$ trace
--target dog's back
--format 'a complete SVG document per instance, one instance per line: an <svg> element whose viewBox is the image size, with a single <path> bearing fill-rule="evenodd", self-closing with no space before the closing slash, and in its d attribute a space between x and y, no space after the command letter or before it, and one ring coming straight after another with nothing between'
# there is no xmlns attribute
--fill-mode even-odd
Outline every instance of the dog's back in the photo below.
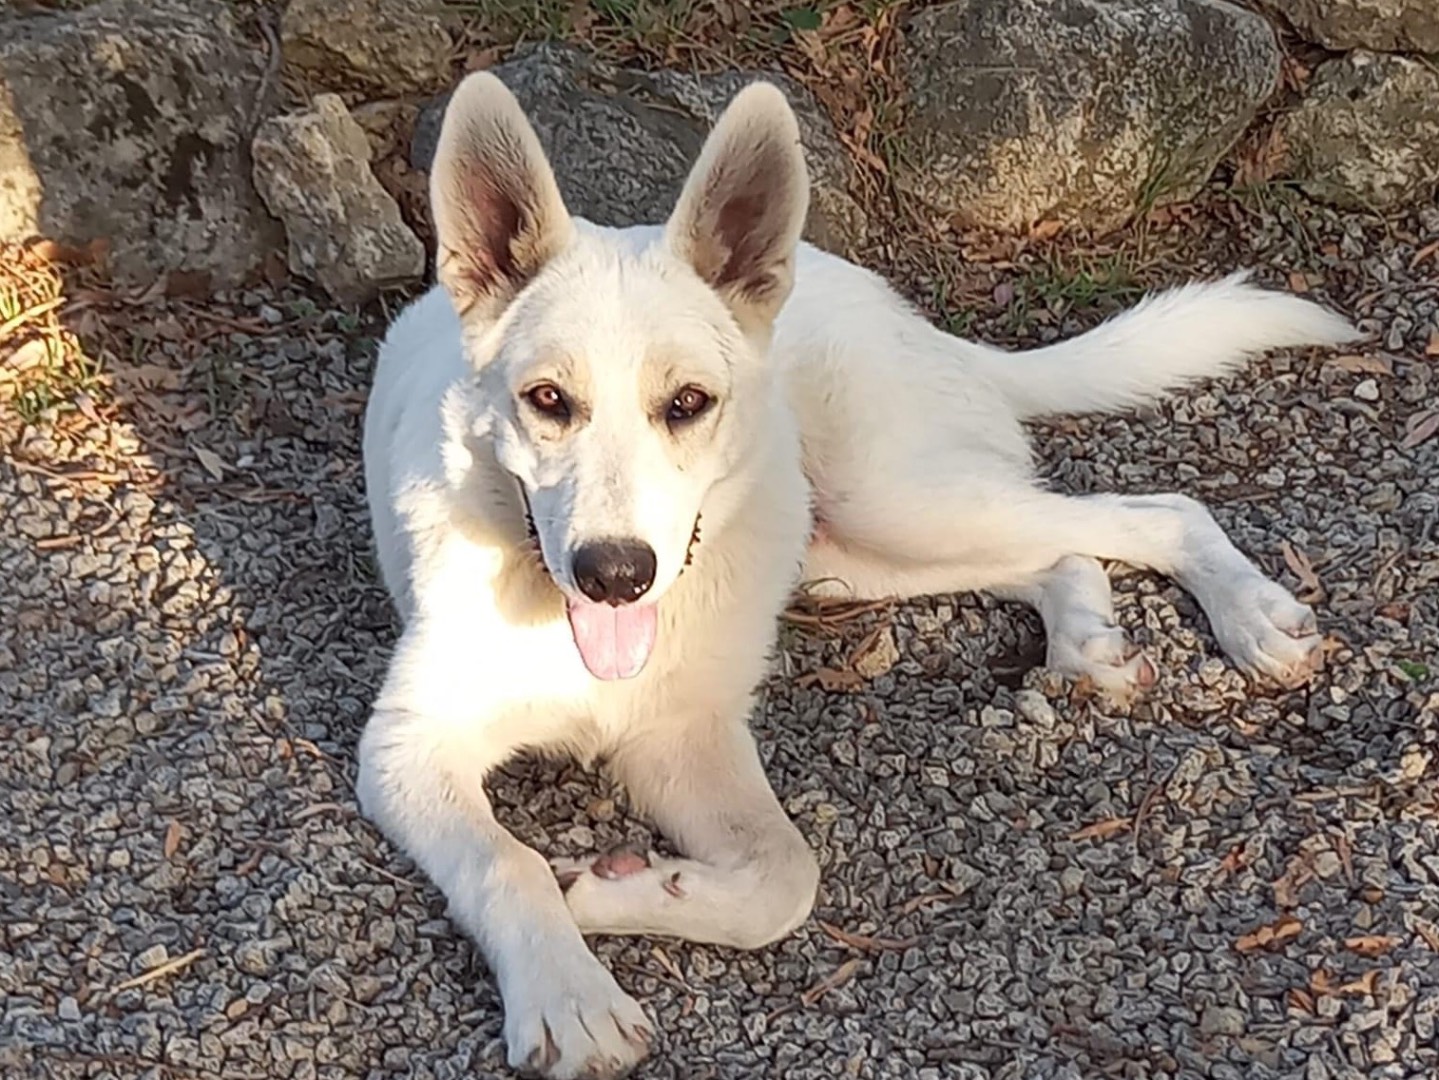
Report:
<svg viewBox="0 0 1439 1080"><path fill-rule="evenodd" d="M438 285L404 310L390 329L380 349L364 420L363 451L366 492L373 528L377 557L384 581L403 619L408 618L413 600L412 579L416 522L402 522L400 506L407 503L402 494L410 491L410 513L426 514L422 501L426 488L438 493L444 488L442 405L448 390L467 374L458 321L452 302ZM439 520L430 527L444 527ZM441 514L438 504L431 512Z"/></svg>

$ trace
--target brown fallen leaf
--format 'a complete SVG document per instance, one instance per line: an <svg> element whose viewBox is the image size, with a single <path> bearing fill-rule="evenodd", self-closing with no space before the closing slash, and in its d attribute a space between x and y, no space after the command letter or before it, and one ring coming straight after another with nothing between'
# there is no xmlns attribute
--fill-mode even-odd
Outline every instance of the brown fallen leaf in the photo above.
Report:
<svg viewBox="0 0 1439 1080"><path fill-rule="evenodd" d="M1379 973L1377 969L1371 969L1356 979L1338 987L1336 993L1342 995L1367 996L1373 996L1375 992L1375 987Z"/></svg>
<svg viewBox="0 0 1439 1080"><path fill-rule="evenodd" d="M1243 845L1235 845L1226 854L1220 864L1220 870L1225 873L1235 873L1247 865L1247 856Z"/></svg>
<svg viewBox="0 0 1439 1080"><path fill-rule="evenodd" d="M223 479L225 467L223 460L215 453L203 447L197 446L193 448L197 459L214 480L219 481Z"/></svg>
<svg viewBox="0 0 1439 1080"><path fill-rule="evenodd" d="M1365 373L1392 376L1394 373L1393 360L1387 356L1379 355L1348 354L1334 357L1329 361L1330 365L1351 373Z"/></svg>
<svg viewBox="0 0 1439 1080"><path fill-rule="evenodd" d="M1080 829L1068 836L1069 841L1079 841L1091 839L1105 839L1128 829L1132 823L1132 817L1113 818L1091 824Z"/></svg>
<svg viewBox="0 0 1439 1080"><path fill-rule="evenodd" d="M1288 279L1290 290L1296 293L1302 294L1308 292L1310 288L1307 277L1299 270L1289 272Z"/></svg>
<svg viewBox="0 0 1439 1080"><path fill-rule="evenodd" d="M1063 230L1064 224L1062 220L1056 219L1045 219L1035 224L1029 231L1029 240L1037 242L1048 241L1056 236Z"/></svg>
<svg viewBox="0 0 1439 1080"><path fill-rule="evenodd" d="M1418 446L1439 431L1439 409L1432 409L1412 415L1406 425L1406 434L1401 443L1401 449L1411 449Z"/></svg>
<svg viewBox="0 0 1439 1080"><path fill-rule="evenodd" d="M1331 995L1337 990L1332 978L1325 969L1321 968L1311 974L1310 987L1315 996L1324 996Z"/></svg>
<svg viewBox="0 0 1439 1080"><path fill-rule="evenodd" d="M1288 941L1298 936L1302 929L1302 925L1299 920L1290 916L1284 916L1272 924L1260 927L1248 934L1241 936L1235 943L1235 950L1242 953L1252 952L1261 949L1276 949Z"/></svg>
<svg viewBox="0 0 1439 1080"><path fill-rule="evenodd" d="M1292 908L1298 905L1298 891L1306 884L1314 879L1315 875L1305 855L1301 854L1291 859L1284 872L1273 884L1275 903L1280 908Z"/></svg>
<svg viewBox="0 0 1439 1080"><path fill-rule="evenodd" d="M163 842L163 855L166 860L173 858L179 848L183 835L183 830L178 821L171 820L168 825Z"/></svg>
<svg viewBox="0 0 1439 1080"><path fill-rule="evenodd" d="M1432 330L1424 351L1425 355L1429 357L1439 357L1439 330Z"/></svg>
<svg viewBox="0 0 1439 1080"><path fill-rule="evenodd" d="M926 893L914 897L905 902L900 909L902 915L908 916L925 907L935 904L953 901L955 896L949 893Z"/></svg>
<svg viewBox="0 0 1439 1080"><path fill-rule="evenodd" d="M1423 919L1416 919L1414 926L1415 930L1432 951L1439 952L1439 927Z"/></svg>
<svg viewBox="0 0 1439 1080"><path fill-rule="evenodd" d="M899 660L900 654L894 640L892 629L888 626L881 626L870 632L853 651L847 661L847 666L864 679L868 680L877 678L889 672Z"/></svg>
<svg viewBox="0 0 1439 1080"><path fill-rule="evenodd" d="M1372 935L1347 938L1344 943L1346 949L1359 955L1372 958L1386 954L1399 944L1399 938L1391 936Z"/></svg>
<svg viewBox="0 0 1439 1080"><path fill-rule="evenodd" d="M247 877L259 867L264 851L263 847L255 846L250 855L235 871L236 875L240 877Z"/></svg>
<svg viewBox="0 0 1439 1080"><path fill-rule="evenodd" d="M864 962L861 958L851 958L843 963L833 972L800 995L802 1003L806 1006L812 1006L831 990L839 988L851 980Z"/></svg>
<svg viewBox="0 0 1439 1080"><path fill-rule="evenodd" d="M1421 262L1439 252L1439 240L1428 243L1418 250L1412 258L1408 268L1412 270L1418 266Z"/></svg>
<svg viewBox="0 0 1439 1080"><path fill-rule="evenodd" d="M838 942L847 946L867 952L896 951L904 951L918 944L919 938L895 939L883 938L846 931L822 920L817 923L825 933Z"/></svg>
<svg viewBox="0 0 1439 1080"><path fill-rule="evenodd" d="M1315 1002L1312 995L1303 989L1293 988L1288 991L1287 998L1290 1006L1311 1014L1315 1013Z"/></svg>
<svg viewBox="0 0 1439 1080"><path fill-rule="evenodd" d="M1333 847L1340 860L1347 883L1352 886L1356 883L1352 858L1352 847L1347 837L1340 833L1336 833L1333 837Z"/></svg>
<svg viewBox="0 0 1439 1080"><path fill-rule="evenodd" d="M1306 554L1288 541L1283 541L1282 551L1286 564L1299 580L1300 587L1296 594L1302 602L1311 603L1324 597L1324 589L1313 568L1312 564Z"/></svg>
<svg viewBox="0 0 1439 1080"><path fill-rule="evenodd" d="M864 680L858 673L827 668L822 668L799 677L796 684L801 688L808 688L815 685L828 692L849 692L863 688Z"/></svg>

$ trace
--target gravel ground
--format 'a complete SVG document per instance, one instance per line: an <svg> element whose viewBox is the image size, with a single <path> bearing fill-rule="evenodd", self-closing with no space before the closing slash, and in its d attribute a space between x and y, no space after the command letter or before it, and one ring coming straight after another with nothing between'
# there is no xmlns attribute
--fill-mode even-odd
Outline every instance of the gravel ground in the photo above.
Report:
<svg viewBox="0 0 1439 1080"><path fill-rule="evenodd" d="M1278 212L1244 216L1219 239L1278 281L1297 270L1377 331L1379 342L1344 361L1282 356L1139 417L1067 420L1036 432L1049 471L1065 489L1182 490L1208 501L1239 543L1285 581L1312 593L1333 641L1329 672L1307 693L1254 688L1221 660L1193 602L1166 581L1131 572L1117 576L1119 618L1159 662L1161 682L1149 699L1121 716L1033 669L1042 641L1033 613L974 597L937 598L818 629L790 626L756 726L774 784L821 856L825 879L816 918L791 939L753 956L672 942L600 940L596 948L658 1020L662 1042L646 1078L1431 1078L1439 1074L1439 685L1439 435L1405 448L1406 431L1436 399L1439 320L1439 214L1394 226L1318 214L1299 228ZM358 458L359 415L374 346L365 326L292 295L248 294L221 308L145 308L137 363L116 371L122 403L12 437L0 470L0 788L6 837L0 848L0 1070L7 1078L463 1078L503 1074L498 997L474 951L445 919L442 898L355 813L353 748L395 631L370 561ZM578 853L646 832L602 780L571 767L523 763L500 784L501 818L548 854ZM1002 333L1002 315L980 312L978 329Z"/></svg>

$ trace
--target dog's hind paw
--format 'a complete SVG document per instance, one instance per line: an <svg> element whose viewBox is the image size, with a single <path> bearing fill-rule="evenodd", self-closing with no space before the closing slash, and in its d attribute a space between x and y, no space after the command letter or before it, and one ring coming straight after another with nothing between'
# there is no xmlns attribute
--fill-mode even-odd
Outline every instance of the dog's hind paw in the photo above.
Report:
<svg viewBox="0 0 1439 1080"><path fill-rule="evenodd" d="M1119 627L1106 624L1085 635L1051 640L1048 645L1047 666L1058 673L1077 680L1086 680L1104 696L1119 706L1126 706L1157 683L1157 671L1148 657L1133 644Z"/></svg>
<svg viewBox="0 0 1439 1080"><path fill-rule="evenodd" d="M635 846L622 845L598 856L587 859L551 859L551 866L563 892L567 892L587 872L603 879L612 880L629 876L649 868L651 864L650 856Z"/></svg>
<svg viewBox="0 0 1439 1080"><path fill-rule="evenodd" d="M1324 641L1312 609L1296 599L1278 583L1256 576L1236 584L1231 602L1219 613L1210 613L1213 630L1222 647L1235 663L1249 675L1266 677L1289 690L1307 684L1323 667L1325 659Z"/></svg>

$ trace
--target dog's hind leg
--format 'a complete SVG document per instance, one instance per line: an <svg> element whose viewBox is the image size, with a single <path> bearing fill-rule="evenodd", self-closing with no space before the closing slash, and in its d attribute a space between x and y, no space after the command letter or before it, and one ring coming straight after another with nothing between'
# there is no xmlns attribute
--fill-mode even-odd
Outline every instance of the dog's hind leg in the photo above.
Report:
<svg viewBox="0 0 1439 1080"><path fill-rule="evenodd" d="M994 590L998 596L1026 603L1038 609L1046 632L1046 667L1075 679L1087 678L1110 699L1122 705L1155 683L1157 675L1152 663L1114 622L1111 583L1099 561L1086 556L1066 556L1028 583Z"/></svg>
<svg viewBox="0 0 1439 1080"><path fill-rule="evenodd" d="M638 812L648 815L685 858L667 858L629 853L555 864L574 918L585 933L663 935L745 949L757 948L788 934L808 916L815 899L819 870L809 845L786 816L764 774L754 741L744 721L725 717L744 714L743 703L737 713L696 715L692 724L670 718L629 739L609 759L610 770L627 788Z"/></svg>
<svg viewBox="0 0 1439 1080"><path fill-rule="evenodd" d="M1038 577L1069 554L1118 560L1172 576L1200 602L1222 647L1241 668L1291 687L1304 683L1323 664L1322 642L1311 610L1266 576L1234 546L1204 506L1182 495L1069 497L1018 485L989 485L959 480L948 490L940 490L931 473L925 481L867 485L868 491L849 490L843 503L828 509L822 541L811 548L804 575L824 596L897 597L970 590L999 591L1032 588Z"/></svg>

